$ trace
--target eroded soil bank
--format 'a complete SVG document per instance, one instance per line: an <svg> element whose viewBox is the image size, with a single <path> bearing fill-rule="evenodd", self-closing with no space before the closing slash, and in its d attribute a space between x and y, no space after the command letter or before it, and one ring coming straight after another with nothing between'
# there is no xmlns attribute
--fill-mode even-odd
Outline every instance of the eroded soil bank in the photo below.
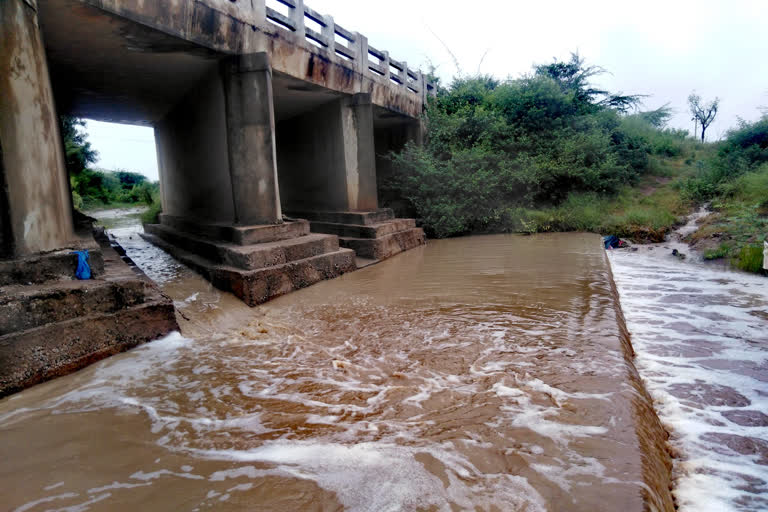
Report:
<svg viewBox="0 0 768 512"><path fill-rule="evenodd" d="M0 478L9 510L206 510L510 510L631 511L672 509L664 432L637 377L604 250L597 235L483 236L438 241L337 279L321 283L253 309L216 289L127 230L118 233L130 256L173 297L180 312L183 332L0 401Z"/></svg>

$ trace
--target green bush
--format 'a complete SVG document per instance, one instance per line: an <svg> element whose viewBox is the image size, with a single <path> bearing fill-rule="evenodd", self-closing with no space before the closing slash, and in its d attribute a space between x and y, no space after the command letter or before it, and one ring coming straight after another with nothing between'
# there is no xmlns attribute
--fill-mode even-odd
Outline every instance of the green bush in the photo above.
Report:
<svg viewBox="0 0 768 512"><path fill-rule="evenodd" d="M116 204L134 204L139 203L152 204L159 192L159 182L149 182L146 177L140 174L123 171L112 172L86 168L70 177L71 186L73 195L73 202L77 208L83 208L87 209Z"/></svg>
<svg viewBox="0 0 768 512"><path fill-rule="evenodd" d="M649 168L649 155L654 153L649 134L659 131L645 120L628 120L623 112L636 97L614 95L592 88L587 80L598 71L584 65L577 55L568 62L539 66L533 74L518 79L502 81L483 76L457 79L428 104L426 118L427 136L423 148L409 143L401 152L390 155L393 171L382 185L385 197L405 200L405 204L391 200L389 205L398 208L401 213L418 215L430 237L443 237L474 232L527 230L594 229L599 215L594 208L594 197L615 195L625 186L635 184ZM676 131L657 138L672 149L659 149L661 153L677 150L675 144L683 145L684 136ZM578 201L593 205L580 210ZM576 211L585 217L577 219Z"/></svg>
<svg viewBox="0 0 768 512"><path fill-rule="evenodd" d="M698 164L697 174L684 184L683 191L686 197L698 202L704 202L731 191L729 183L743 175L757 170L768 162L768 116L764 116L761 120L751 123L742 122L738 128L729 131L725 140L719 144L719 148L716 156Z"/></svg>
<svg viewBox="0 0 768 512"><path fill-rule="evenodd" d="M141 222L144 224L159 224L159 215L162 211L161 205L158 201L149 205L149 207L146 211L142 213L141 218Z"/></svg>
<svg viewBox="0 0 768 512"><path fill-rule="evenodd" d="M763 246L749 245L741 248L741 249L732 260L732 265L739 269L749 272L758 273L762 272L763 266Z"/></svg>
<svg viewBox="0 0 768 512"><path fill-rule="evenodd" d="M722 244L716 249L710 249L705 251L703 256L705 260L712 260L727 258L731 251L731 247L726 244Z"/></svg>

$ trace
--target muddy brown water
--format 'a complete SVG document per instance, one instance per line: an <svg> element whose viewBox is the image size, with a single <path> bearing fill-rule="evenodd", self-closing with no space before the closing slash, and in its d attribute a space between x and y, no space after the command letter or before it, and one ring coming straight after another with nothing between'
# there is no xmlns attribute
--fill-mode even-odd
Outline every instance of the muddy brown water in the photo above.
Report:
<svg viewBox="0 0 768 512"><path fill-rule="evenodd" d="M0 475L3 510L126 510L439 510L600 511L669 510L671 505L661 429L629 358L627 340L600 237L592 235L486 236L438 241L378 264L250 309L126 231L119 235L133 259L174 298L181 314L182 332L0 401Z"/></svg>

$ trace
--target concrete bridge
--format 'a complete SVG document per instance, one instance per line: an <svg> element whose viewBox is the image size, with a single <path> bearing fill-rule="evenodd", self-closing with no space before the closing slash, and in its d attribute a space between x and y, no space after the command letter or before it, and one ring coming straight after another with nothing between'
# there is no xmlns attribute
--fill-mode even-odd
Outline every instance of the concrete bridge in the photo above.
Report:
<svg viewBox="0 0 768 512"><path fill-rule="evenodd" d="M162 192L163 213L160 224L147 227L147 237L210 279L217 287L232 291L251 305L357 268L362 262L379 260L425 242L423 232L409 219L394 219L391 210L378 208L377 177L388 172L385 154L421 137L421 116L426 98L434 91L423 75L368 43L366 37L339 25L298 0L0 0L0 270L0 285L20 286L63 281L73 274L72 249L89 249L97 276L108 280L110 255L85 232L76 230L58 123L58 114L154 127ZM7 311L23 315L22 309L9 298ZM0 303L0 346L13 325L3 332Z"/></svg>

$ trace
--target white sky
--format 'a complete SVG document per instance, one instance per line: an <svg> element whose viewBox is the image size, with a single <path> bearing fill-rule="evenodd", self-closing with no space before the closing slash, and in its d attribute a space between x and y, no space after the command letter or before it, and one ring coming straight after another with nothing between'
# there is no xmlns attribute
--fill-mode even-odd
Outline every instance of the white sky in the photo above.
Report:
<svg viewBox="0 0 768 512"><path fill-rule="evenodd" d="M653 109L668 103L677 112L669 126L693 130L685 99L694 90L706 100L720 97L721 105L718 117L706 133L709 141L720 137L741 118L752 121L759 117L758 107L768 105L768 0L647 0L643 2L620 0L542 0L536 1L492 0L376 0L306 0L306 4L322 14L331 14L342 27L365 34L373 47L389 51L393 58L407 61L410 67L426 69L433 64L446 85L457 71L450 53L454 53L464 74L483 73L513 78L530 71L533 64L568 59L571 51L578 51L588 64L599 65L611 72L595 80L597 84L614 92L649 94L644 109ZM111 124L88 122L89 139L102 158L97 165L108 169L119 168L141 172L157 180L156 158L152 129Z"/></svg>

